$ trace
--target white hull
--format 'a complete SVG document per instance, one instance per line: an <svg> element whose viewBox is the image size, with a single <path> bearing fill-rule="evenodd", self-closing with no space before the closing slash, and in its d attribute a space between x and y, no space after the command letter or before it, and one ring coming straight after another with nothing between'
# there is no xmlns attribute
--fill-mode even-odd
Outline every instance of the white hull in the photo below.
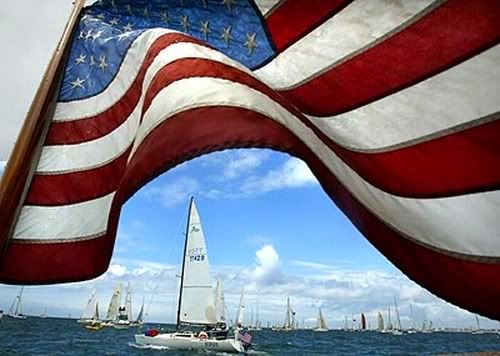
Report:
<svg viewBox="0 0 500 356"><path fill-rule="evenodd" d="M327 332L330 330L326 328L316 328L312 330L315 332Z"/></svg>
<svg viewBox="0 0 500 356"><path fill-rule="evenodd" d="M116 329L120 329L120 330L124 329L128 329L131 325L131 323L130 322L126 323L115 322L117 323L113 323L113 327Z"/></svg>
<svg viewBox="0 0 500 356"><path fill-rule="evenodd" d="M27 316L23 315L12 315L8 314L6 315L10 318L17 319L27 319Z"/></svg>
<svg viewBox="0 0 500 356"><path fill-rule="evenodd" d="M148 336L141 334L135 334L135 340L137 344L145 346L156 346L165 347L169 349L182 350L202 350L237 353L245 351L242 342L233 338L231 339L218 340L214 339L207 339L203 340L197 337L193 334L177 333L166 333L155 336Z"/></svg>

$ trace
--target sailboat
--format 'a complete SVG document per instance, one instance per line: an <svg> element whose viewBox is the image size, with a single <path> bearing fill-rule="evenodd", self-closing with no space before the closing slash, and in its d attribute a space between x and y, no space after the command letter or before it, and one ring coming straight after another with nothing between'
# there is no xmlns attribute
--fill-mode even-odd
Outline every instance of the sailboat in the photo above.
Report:
<svg viewBox="0 0 500 356"><path fill-rule="evenodd" d="M381 332L385 332L384 325L384 321L383 316L381 312L378 312L378 320L377 331Z"/></svg>
<svg viewBox="0 0 500 356"><path fill-rule="evenodd" d="M285 316L285 321L282 328L279 330L286 331L291 331L296 329L295 316L295 312L291 307L290 303L290 299L291 298L287 297L287 308Z"/></svg>
<svg viewBox="0 0 500 356"><path fill-rule="evenodd" d="M22 286L19 293L15 298L10 308L9 309L7 316L11 318L18 319L27 319L27 316L23 314L22 301L22 295L24 290L24 286Z"/></svg>
<svg viewBox="0 0 500 356"><path fill-rule="evenodd" d="M118 306L118 314L116 318L113 322L113 327L116 329L127 329L131 326L132 320L132 300L130 287L130 283L128 283L126 296L125 297L125 306ZM117 304L120 305L120 299Z"/></svg>
<svg viewBox="0 0 500 356"><path fill-rule="evenodd" d="M240 297L240 301L238 307L236 316L235 321L235 323L234 323L237 329L243 329L243 318L245 306L244 301L244 288L242 288Z"/></svg>
<svg viewBox="0 0 500 356"><path fill-rule="evenodd" d="M365 313L361 313L361 319L360 330L365 331L367 328L366 318L364 314Z"/></svg>
<svg viewBox="0 0 500 356"><path fill-rule="evenodd" d="M484 332L481 328L480 326L479 319L477 315L475 315L476 327L476 329L474 330L472 330L472 334L483 334Z"/></svg>
<svg viewBox="0 0 500 356"><path fill-rule="evenodd" d="M139 312L136 318L137 319L130 324L133 326L141 326L144 322L144 298L143 298L141 307Z"/></svg>
<svg viewBox="0 0 500 356"><path fill-rule="evenodd" d="M121 282L115 289L113 292L108 308L105 320L103 324L105 326L113 326L118 317L121 299L122 291L123 286Z"/></svg>
<svg viewBox="0 0 500 356"><path fill-rule="evenodd" d="M250 334L241 332L237 328L231 335L220 311L220 299L216 302L211 282L208 258L205 240L199 215L193 198L191 198L189 206L180 285L179 299L177 311L177 331L163 334L156 329L149 329L143 334L135 334L135 340L138 345L157 346L180 350L199 350L225 352L245 352L250 345L251 339ZM196 332L192 329L198 327L204 327L204 331Z"/></svg>
<svg viewBox="0 0 500 356"><path fill-rule="evenodd" d="M99 330L103 328L104 326L104 324L99 319L99 306L97 301L96 300L94 313L92 318L84 327L90 330Z"/></svg>
<svg viewBox="0 0 500 356"><path fill-rule="evenodd" d="M99 320L98 307L96 292L95 288L91 294L82 313L81 317L76 322L86 324L93 323Z"/></svg>
<svg viewBox="0 0 500 356"><path fill-rule="evenodd" d="M393 335L402 335L402 329L399 312L395 296L394 298L395 308L397 319L396 318L397 324L396 328L393 329L392 332Z"/></svg>
<svg viewBox="0 0 500 356"><path fill-rule="evenodd" d="M328 327L326 323L322 314L321 309L319 309L319 312L317 322L317 327L312 331L319 332L325 332L329 331Z"/></svg>
<svg viewBox="0 0 500 356"><path fill-rule="evenodd" d="M42 313L38 316L41 318L46 318L47 316L46 311L46 307L44 307Z"/></svg>

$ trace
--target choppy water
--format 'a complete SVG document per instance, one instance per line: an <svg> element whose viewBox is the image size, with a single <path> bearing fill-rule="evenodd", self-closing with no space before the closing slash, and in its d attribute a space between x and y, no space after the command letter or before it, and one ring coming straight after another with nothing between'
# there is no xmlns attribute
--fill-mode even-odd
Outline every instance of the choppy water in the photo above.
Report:
<svg viewBox="0 0 500 356"><path fill-rule="evenodd" d="M331 331L327 333L314 333L308 330L288 332L277 332L269 330L253 331L254 348L249 354L258 355L423 355L457 353L490 352L495 351L500 354L500 337L496 334L478 334L439 332L428 334L406 334L399 336L374 332L357 332ZM75 321L70 319L32 318L25 320L4 319L0 320L0 355L155 355L189 355L197 353L181 352L174 352L164 349L141 348L134 344L133 335L140 331L136 328L117 330L108 327L98 331L89 331Z"/></svg>

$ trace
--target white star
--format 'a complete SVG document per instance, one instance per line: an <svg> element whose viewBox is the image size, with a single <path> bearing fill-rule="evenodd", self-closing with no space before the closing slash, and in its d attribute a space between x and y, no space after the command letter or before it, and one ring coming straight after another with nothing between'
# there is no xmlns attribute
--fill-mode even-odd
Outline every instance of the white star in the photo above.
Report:
<svg viewBox="0 0 500 356"><path fill-rule="evenodd" d="M201 22L201 26L200 31L204 34L205 38L208 38L208 35L211 31L209 27L209 22L208 20L204 22Z"/></svg>
<svg viewBox="0 0 500 356"><path fill-rule="evenodd" d="M94 56L90 56L90 61L89 65L92 67L96 65L95 58L94 60Z"/></svg>
<svg viewBox="0 0 500 356"><path fill-rule="evenodd" d="M236 4L236 0L222 0L222 4L227 6L228 10L232 10L232 6Z"/></svg>
<svg viewBox="0 0 500 356"><path fill-rule="evenodd" d="M183 26L184 30L184 32L188 32L191 25L189 23L188 17L189 16L185 15L181 17L181 25Z"/></svg>
<svg viewBox="0 0 500 356"><path fill-rule="evenodd" d="M108 24L116 26L118 24L119 20L120 19L114 18L110 21L110 23Z"/></svg>
<svg viewBox="0 0 500 356"><path fill-rule="evenodd" d="M123 30L126 31L132 31L133 29L131 23L129 23L125 26L124 26Z"/></svg>
<svg viewBox="0 0 500 356"><path fill-rule="evenodd" d="M104 55L105 56L100 56L99 59L99 67L103 72L108 66L108 64L106 62L106 56Z"/></svg>
<svg viewBox="0 0 500 356"><path fill-rule="evenodd" d="M98 38L100 38L103 32L104 31L100 30L92 36L94 41L95 40Z"/></svg>
<svg viewBox="0 0 500 356"><path fill-rule="evenodd" d="M97 15L97 19L98 18L101 20L103 20L105 17L104 13L99 13L101 14Z"/></svg>
<svg viewBox="0 0 500 356"><path fill-rule="evenodd" d="M74 80L75 81L70 82L72 90L78 87L82 89L84 89L83 82L84 84L85 80L78 77Z"/></svg>
<svg viewBox="0 0 500 356"><path fill-rule="evenodd" d="M77 60L75 60L76 64L80 64L85 63L86 55L85 55L82 53L83 54L79 54L81 55L75 59Z"/></svg>
<svg viewBox="0 0 500 356"><path fill-rule="evenodd" d="M90 29L85 36L86 41L87 40L91 38L92 36L92 30Z"/></svg>
<svg viewBox="0 0 500 356"><path fill-rule="evenodd" d="M160 13L160 14L162 21L166 23L167 24L169 23L170 19L167 11L164 11Z"/></svg>
<svg viewBox="0 0 500 356"><path fill-rule="evenodd" d="M126 32L118 35L118 40L121 40L130 36L131 34L130 32Z"/></svg>
<svg viewBox="0 0 500 356"><path fill-rule="evenodd" d="M233 39L233 38L231 34L231 26L227 27L229 28L224 28L223 31L222 35L221 33L221 38L223 39L226 44L227 45L228 45L230 40Z"/></svg>
<svg viewBox="0 0 500 356"><path fill-rule="evenodd" d="M84 39L85 37L85 33L84 31L80 31L78 37L78 39Z"/></svg>
<svg viewBox="0 0 500 356"><path fill-rule="evenodd" d="M254 50L258 47L258 44L256 40L256 33L251 34L247 33L246 35L247 39L245 43L244 42L244 46L248 48L249 52L249 54L253 54Z"/></svg>

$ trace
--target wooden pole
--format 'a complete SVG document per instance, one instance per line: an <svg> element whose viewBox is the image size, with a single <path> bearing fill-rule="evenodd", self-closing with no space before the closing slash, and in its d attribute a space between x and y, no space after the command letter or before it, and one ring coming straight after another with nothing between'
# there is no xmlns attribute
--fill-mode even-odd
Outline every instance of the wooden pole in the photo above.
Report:
<svg viewBox="0 0 500 356"><path fill-rule="evenodd" d="M68 45L72 37L73 31L86 0L75 0L72 12L62 35L45 72L16 141L16 143L5 168L0 184L0 259L5 254L25 198L44 143L55 105L55 100L66 58L69 50Z"/></svg>

